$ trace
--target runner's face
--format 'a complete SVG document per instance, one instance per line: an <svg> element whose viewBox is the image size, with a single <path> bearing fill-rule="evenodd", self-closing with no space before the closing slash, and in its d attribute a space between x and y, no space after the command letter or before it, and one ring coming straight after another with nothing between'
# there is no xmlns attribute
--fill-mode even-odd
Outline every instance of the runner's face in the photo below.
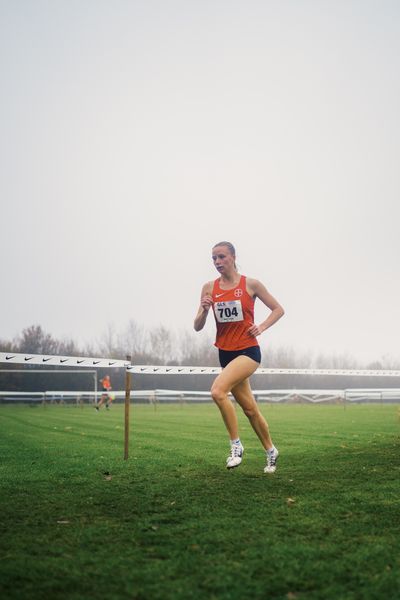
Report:
<svg viewBox="0 0 400 600"><path fill-rule="evenodd" d="M231 270L234 266L235 261L235 257L231 254L226 246L215 246L212 251L212 258L215 266L218 272L223 273Z"/></svg>

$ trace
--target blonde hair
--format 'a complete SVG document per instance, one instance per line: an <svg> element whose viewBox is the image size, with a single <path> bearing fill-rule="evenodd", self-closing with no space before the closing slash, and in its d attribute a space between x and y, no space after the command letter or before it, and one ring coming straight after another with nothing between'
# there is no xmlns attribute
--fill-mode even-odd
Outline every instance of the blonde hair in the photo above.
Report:
<svg viewBox="0 0 400 600"><path fill-rule="evenodd" d="M235 248L232 243L231 243L227 241L221 241L213 246L213 249L219 246L223 246L227 247L228 250L231 255L236 259L236 253ZM237 266L235 261L234 263L234 266L237 271Z"/></svg>

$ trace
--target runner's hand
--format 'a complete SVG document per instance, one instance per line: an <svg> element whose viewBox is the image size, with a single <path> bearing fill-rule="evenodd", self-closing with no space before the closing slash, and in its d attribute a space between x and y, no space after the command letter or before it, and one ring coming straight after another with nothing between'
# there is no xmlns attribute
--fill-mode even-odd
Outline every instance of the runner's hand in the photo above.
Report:
<svg viewBox="0 0 400 600"><path fill-rule="evenodd" d="M250 327L248 331L252 336L256 337L262 334L263 330L258 326L255 324Z"/></svg>
<svg viewBox="0 0 400 600"><path fill-rule="evenodd" d="M206 294L201 300L201 305L205 311L209 312L208 311L211 307L213 303L212 298L212 296L208 294Z"/></svg>

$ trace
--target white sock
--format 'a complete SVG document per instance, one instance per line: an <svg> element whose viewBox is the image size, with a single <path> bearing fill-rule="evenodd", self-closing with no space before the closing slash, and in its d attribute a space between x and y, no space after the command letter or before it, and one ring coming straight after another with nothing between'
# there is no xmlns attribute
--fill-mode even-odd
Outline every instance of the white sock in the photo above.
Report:
<svg viewBox="0 0 400 600"><path fill-rule="evenodd" d="M236 438L238 439L230 440L231 447L233 445L241 445L241 443L240 438Z"/></svg>

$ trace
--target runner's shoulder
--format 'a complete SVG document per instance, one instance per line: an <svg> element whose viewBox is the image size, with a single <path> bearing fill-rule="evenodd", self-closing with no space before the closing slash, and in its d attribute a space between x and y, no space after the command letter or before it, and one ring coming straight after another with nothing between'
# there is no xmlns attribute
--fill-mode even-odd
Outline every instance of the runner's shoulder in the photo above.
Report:
<svg viewBox="0 0 400 600"><path fill-rule="evenodd" d="M202 292L202 296L206 294L212 295L213 288L214 284L214 281L208 281L203 285Z"/></svg>
<svg viewBox="0 0 400 600"><path fill-rule="evenodd" d="M250 295L255 295L263 288L264 288L263 284L257 279L249 277L246 277L246 286L248 291Z"/></svg>

